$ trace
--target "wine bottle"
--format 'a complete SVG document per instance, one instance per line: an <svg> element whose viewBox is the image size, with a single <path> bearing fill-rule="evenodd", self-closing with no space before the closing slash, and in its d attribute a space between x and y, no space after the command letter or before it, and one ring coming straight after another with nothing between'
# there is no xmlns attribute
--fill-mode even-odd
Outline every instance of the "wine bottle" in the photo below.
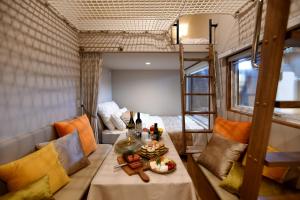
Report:
<svg viewBox="0 0 300 200"><path fill-rule="evenodd" d="M154 135L153 133L155 140L159 141L160 139L160 135L158 130L158 126L156 122L154 125Z"/></svg>
<svg viewBox="0 0 300 200"><path fill-rule="evenodd" d="M133 113L134 112L130 111L130 118L129 122L127 126L128 132L128 136L130 136L134 135L135 128L135 124L133 118Z"/></svg>
<svg viewBox="0 0 300 200"><path fill-rule="evenodd" d="M138 111L137 115L136 124L136 133L140 135L142 132L143 127L142 126L142 121L140 117L140 113Z"/></svg>

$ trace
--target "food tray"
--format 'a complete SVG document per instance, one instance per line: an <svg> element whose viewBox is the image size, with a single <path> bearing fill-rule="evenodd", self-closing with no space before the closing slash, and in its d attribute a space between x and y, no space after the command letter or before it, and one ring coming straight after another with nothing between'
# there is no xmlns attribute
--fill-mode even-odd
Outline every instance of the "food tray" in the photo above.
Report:
<svg viewBox="0 0 300 200"><path fill-rule="evenodd" d="M147 151L146 149L142 148L138 151L138 154L143 157L149 159L149 160L154 158L157 157L161 156L167 153L169 149L167 147L163 146L160 147L154 151L152 152Z"/></svg>

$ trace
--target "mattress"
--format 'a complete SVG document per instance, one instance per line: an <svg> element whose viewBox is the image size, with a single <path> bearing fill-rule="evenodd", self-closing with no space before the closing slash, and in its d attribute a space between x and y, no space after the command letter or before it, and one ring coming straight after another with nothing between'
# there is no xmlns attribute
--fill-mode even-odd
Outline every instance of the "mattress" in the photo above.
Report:
<svg viewBox="0 0 300 200"><path fill-rule="evenodd" d="M175 146L179 154L183 154L184 152L184 146L182 128L182 120L181 116L160 116L161 119L164 125L166 132L170 135L171 139ZM202 146L206 144L207 140L207 136L206 134L198 133L193 133L191 134L187 134L187 136L186 141L188 146ZM206 128L205 124L195 120L191 116L187 116L186 119L186 130L191 131L197 131L202 130Z"/></svg>

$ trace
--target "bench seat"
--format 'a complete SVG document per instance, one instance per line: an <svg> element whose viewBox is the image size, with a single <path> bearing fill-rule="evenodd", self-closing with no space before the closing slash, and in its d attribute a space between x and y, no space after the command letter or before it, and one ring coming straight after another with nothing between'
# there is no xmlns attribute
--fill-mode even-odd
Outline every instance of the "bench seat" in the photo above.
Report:
<svg viewBox="0 0 300 200"><path fill-rule="evenodd" d="M71 180L69 183L54 194L54 198L57 200L76 200L85 199L85 195L86 195L89 188L91 182L94 176L97 172L105 158L112 149L112 145L108 144L97 144L97 150L88 157L91 163L90 165L82 169L71 176ZM45 142L57 139L57 134L55 128L51 125L46 126L28 133L23 134L10 138L4 139L0 141L0 165L6 163L16 160L31 153L35 151L35 145L39 143ZM8 192L6 186L4 182L0 181L0 196Z"/></svg>
<svg viewBox="0 0 300 200"><path fill-rule="evenodd" d="M210 185L214 190L218 197L223 200L238 200L239 198L235 195L227 191L219 186L222 180L217 177L207 169L201 165L196 162L200 154L193 154L192 157L193 159L196 163L199 170L201 171L208 181Z"/></svg>

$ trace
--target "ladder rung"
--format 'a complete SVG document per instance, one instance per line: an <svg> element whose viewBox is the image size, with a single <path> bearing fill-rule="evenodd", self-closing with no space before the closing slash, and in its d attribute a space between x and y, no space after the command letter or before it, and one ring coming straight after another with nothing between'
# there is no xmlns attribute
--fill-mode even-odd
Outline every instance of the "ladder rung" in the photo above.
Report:
<svg viewBox="0 0 300 200"><path fill-rule="evenodd" d="M186 75L185 78L212 78L212 76L206 75Z"/></svg>
<svg viewBox="0 0 300 200"><path fill-rule="evenodd" d="M216 114L216 112L204 111L206 112L194 111L187 111L189 112L185 112L185 114L190 115L196 115L199 114L197 115L211 114Z"/></svg>
<svg viewBox="0 0 300 200"><path fill-rule="evenodd" d="M209 61L209 58L184 58L184 61Z"/></svg>
<svg viewBox="0 0 300 200"><path fill-rule="evenodd" d="M300 101L276 101L274 106L278 108L300 108Z"/></svg>
<svg viewBox="0 0 300 200"><path fill-rule="evenodd" d="M183 132L188 133L211 133L214 131L210 129L204 129L202 130L186 130Z"/></svg>
<svg viewBox="0 0 300 200"><path fill-rule="evenodd" d="M194 154L203 152L203 150L204 150L206 146L204 145L202 146L187 146L186 149L186 154Z"/></svg>
<svg viewBox="0 0 300 200"><path fill-rule="evenodd" d="M269 152L266 154L265 161L266 166L274 167L287 166L300 166L300 152Z"/></svg>
<svg viewBox="0 0 300 200"><path fill-rule="evenodd" d="M205 96L214 95L214 93L185 93L185 95L189 95L193 96L194 95Z"/></svg>

